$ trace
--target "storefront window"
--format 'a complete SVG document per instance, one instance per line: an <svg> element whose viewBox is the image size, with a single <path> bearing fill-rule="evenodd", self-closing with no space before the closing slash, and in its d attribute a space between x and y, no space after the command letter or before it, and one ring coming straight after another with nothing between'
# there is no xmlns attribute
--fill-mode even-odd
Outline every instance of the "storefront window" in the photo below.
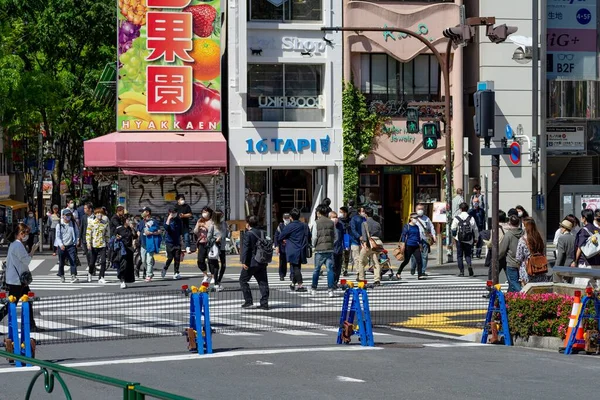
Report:
<svg viewBox="0 0 600 400"><path fill-rule="evenodd" d="M321 0L250 0L249 15L249 20L260 21L322 21L322 9Z"/></svg>
<svg viewBox="0 0 600 400"><path fill-rule="evenodd" d="M323 121L324 117L323 90L323 65L287 64L248 64L248 84L247 107L249 121Z"/></svg>
<svg viewBox="0 0 600 400"><path fill-rule="evenodd" d="M361 54L361 90L366 96L368 100L374 100L387 101L391 100L410 101L432 101L439 97L440 79L440 69L436 58L432 55L420 55L405 64L385 54Z"/></svg>

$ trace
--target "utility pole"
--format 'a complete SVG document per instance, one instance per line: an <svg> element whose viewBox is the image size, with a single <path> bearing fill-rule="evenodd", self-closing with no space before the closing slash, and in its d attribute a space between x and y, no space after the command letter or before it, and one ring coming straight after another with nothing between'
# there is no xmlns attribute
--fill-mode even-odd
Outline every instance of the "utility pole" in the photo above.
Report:
<svg viewBox="0 0 600 400"><path fill-rule="evenodd" d="M43 144L44 132L47 132L41 127L38 137L38 174L37 207L36 205L37 211L38 227L39 231L38 236L38 240L41 246L43 242L43 236L42 232L43 226L42 224L43 220L43 181L44 175Z"/></svg>

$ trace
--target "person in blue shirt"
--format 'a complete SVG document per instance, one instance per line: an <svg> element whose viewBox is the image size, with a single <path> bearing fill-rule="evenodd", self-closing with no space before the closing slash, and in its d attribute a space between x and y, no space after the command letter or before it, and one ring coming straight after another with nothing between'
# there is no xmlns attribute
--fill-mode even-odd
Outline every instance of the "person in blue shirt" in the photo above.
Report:
<svg viewBox="0 0 600 400"><path fill-rule="evenodd" d="M159 237L161 234L157 222L153 219L151 210L149 207L145 207L140 210L142 218L138 225L137 229L139 233L139 237L141 248L141 253L142 263L146 270L146 277L145 281L148 282L152 281L153 275L153 268L155 263L154 254L157 253L160 246Z"/></svg>
<svg viewBox="0 0 600 400"><path fill-rule="evenodd" d="M350 240L352 259L352 267L351 272L355 271L355 267L358 267L360 256L361 246L362 226L365 221L366 223L366 212L364 207L360 207L357 214L351 218L350 223Z"/></svg>
<svg viewBox="0 0 600 400"><path fill-rule="evenodd" d="M174 262L174 272L173 279L181 279L180 272L181 250L182 250L181 241L181 237L183 233L183 224L182 220L179 216L178 211L174 206L169 206L168 211L169 214L164 227L166 232L165 238L165 242L167 257L166 263L161 272L161 278L165 278L166 275L171 262Z"/></svg>
<svg viewBox="0 0 600 400"><path fill-rule="evenodd" d="M30 231L26 245L28 251L31 251L34 241L34 236L39 234L38 222L36 218L33 210L29 210L28 215L23 222L29 227Z"/></svg>
<svg viewBox="0 0 600 400"><path fill-rule="evenodd" d="M402 232L400 241L405 243L404 260L401 264L396 275L396 279L401 279L401 274L406 265L409 263L413 254L417 265L418 279L422 280L426 279L422 270L422 258L420 245L421 243L421 230L418 224L418 213L411 213L409 223L404 226Z"/></svg>

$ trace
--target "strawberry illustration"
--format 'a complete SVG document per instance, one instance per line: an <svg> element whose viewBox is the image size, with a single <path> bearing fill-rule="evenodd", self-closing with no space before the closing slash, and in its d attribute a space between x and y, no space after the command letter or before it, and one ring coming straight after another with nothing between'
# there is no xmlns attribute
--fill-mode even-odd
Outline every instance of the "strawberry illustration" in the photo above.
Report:
<svg viewBox="0 0 600 400"><path fill-rule="evenodd" d="M190 6L184 9L185 12L191 12L193 19L193 30L196 35L200 37L209 37L213 32L218 33L219 28L219 20L216 9L212 6L207 4Z"/></svg>

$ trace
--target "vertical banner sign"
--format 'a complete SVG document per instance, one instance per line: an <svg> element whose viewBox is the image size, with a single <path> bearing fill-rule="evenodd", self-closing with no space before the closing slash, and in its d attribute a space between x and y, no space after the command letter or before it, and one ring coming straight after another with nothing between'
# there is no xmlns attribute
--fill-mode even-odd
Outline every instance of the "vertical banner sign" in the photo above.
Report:
<svg viewBox="0 0 600 400"><path fill-rule="evenodd" d="M117 131L219 131L221 127L221 65L220 28L221 0L118 0L118 72Z"/></svg>
<svg viewBox="0 0 600 400"><path fill-rule="evenodd" d="M552 80L558 79L571 80L595 80L597 76L597 9L596 0L547 0L547 79Z"/></svg>

